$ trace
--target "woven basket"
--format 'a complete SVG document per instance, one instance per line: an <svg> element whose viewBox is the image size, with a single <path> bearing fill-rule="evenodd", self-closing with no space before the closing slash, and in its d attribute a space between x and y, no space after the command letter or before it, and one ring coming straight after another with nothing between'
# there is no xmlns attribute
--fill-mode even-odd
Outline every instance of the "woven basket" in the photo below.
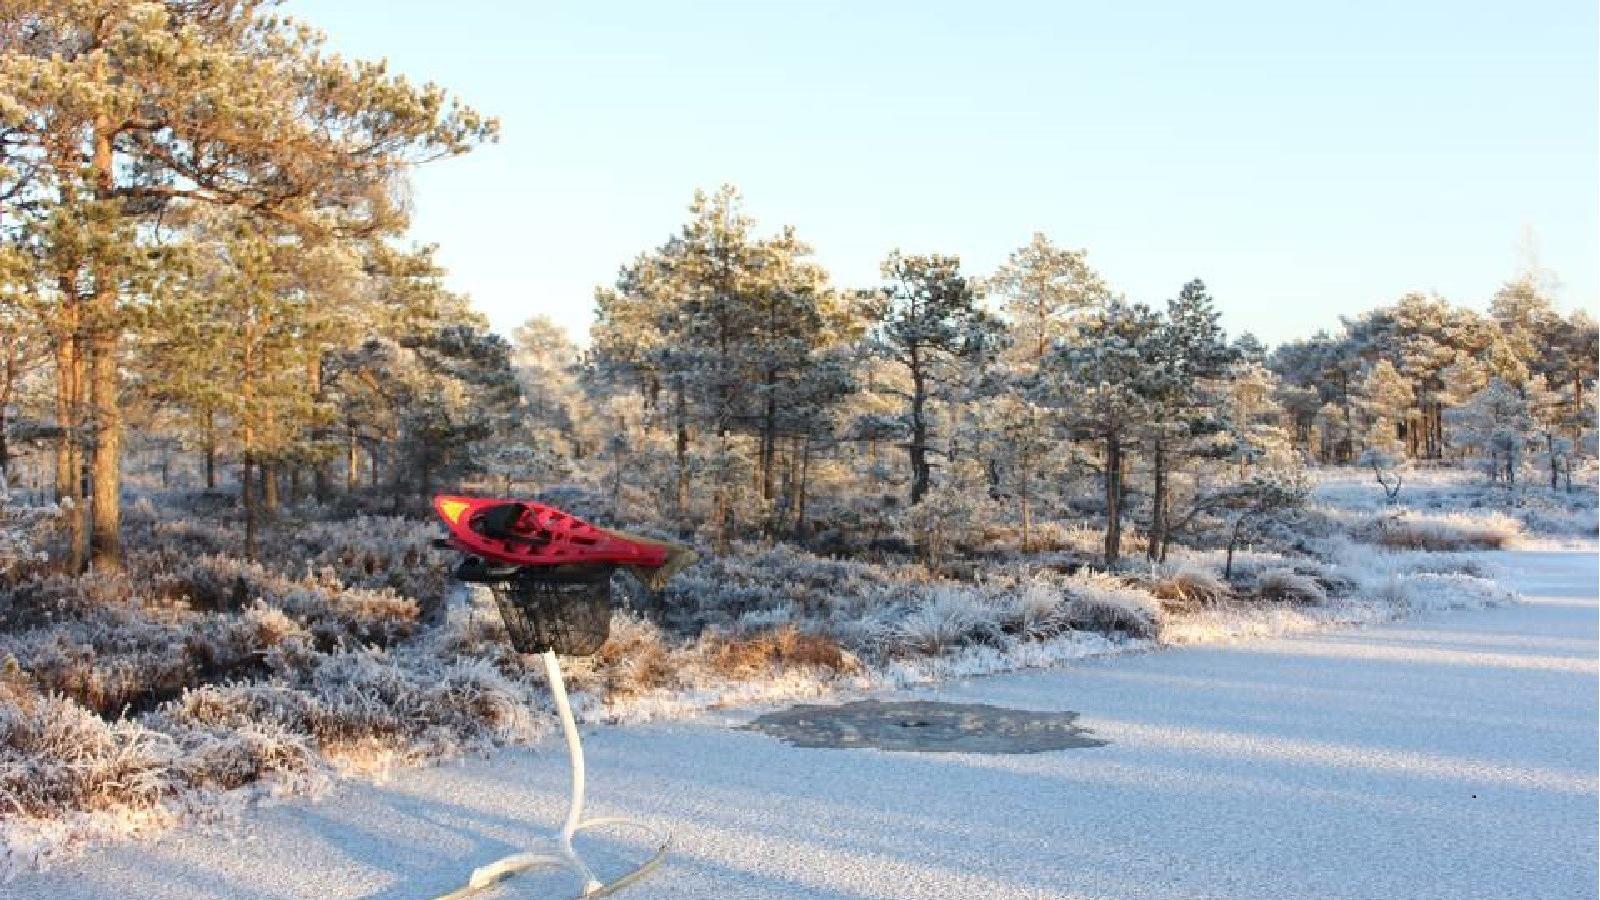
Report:
<svg viewBox="0 0 1600 900"><path fill-rule="evenodd" d="M611 578L614 565L568 565L521 569L514 578L491 585L513 648L522 653L540 653L550 649L561 655L582 656L594 654L608 637L612 609Z"/></svg>

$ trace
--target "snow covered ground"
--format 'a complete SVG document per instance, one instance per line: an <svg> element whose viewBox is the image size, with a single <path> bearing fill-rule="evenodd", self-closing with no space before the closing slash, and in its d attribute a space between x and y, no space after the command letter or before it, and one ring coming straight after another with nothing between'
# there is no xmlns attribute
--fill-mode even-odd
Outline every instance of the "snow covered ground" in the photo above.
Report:
<svg viewBox="0 0 1600 900"><path fill-rule="evenodd" d="M675 833L669 864L626 895L644 898L713 897L1566 898L1594 897L1597 856L1597 579L1594 553L1517 551L1498 555L1529 602L1496 609L1438 614L1399 625L1100 658L1059 669L968 680L897 695L1074 711L1109 746L1021 756L934 755L792 748L764 735L725 727L750 719L752 710L724 711L670 724L595 728L587 733L593 814L628 814ZM0 887L4 897L426 897L454 886L473 867L537 840L560 823L566 792L564 758L551 744L400 775L384 785L349 783L321 802L253 810L231 829L182 828L154 844L119 846ZM509 882L501 897L550 897L554 879L530 875ZM644 848L600 840L597 853L641 853Z"/></svg>

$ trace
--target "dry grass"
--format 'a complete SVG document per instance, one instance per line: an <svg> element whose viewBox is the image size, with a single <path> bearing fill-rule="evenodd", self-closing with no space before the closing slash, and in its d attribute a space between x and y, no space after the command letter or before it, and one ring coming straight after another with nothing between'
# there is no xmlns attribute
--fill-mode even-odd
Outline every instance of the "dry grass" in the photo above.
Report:
<svg viewBox="0 0 1600 900"><path fill-rule="evenodd" d="M589 659L586 670L578 670L575 681L580 688L602 691L605 696L631 697L676 684L680 667L665 636L657 626L637 618L618 614L613 616L610 635L595 655Z"/></svg>
<svg viewBox="0 0 1600 900"><path fill-rule="evenodd" d="M1381 521L1374 531L1375 542L1390 549L1442 552L1507 549L1522 535L1521 524L1499 513L1482 516L1413 514L1406 517Z"/></svg>
<svg viewBox="0 0 1600 900"><path fill-rule="evenodd" d="M1275 568L1258 573L1255 584L1255 594L1260 599L1266 600L1308 603L1322 603L1327 601L1326 591L1317 580L1309 576L1297 573L1287 568Z"/></svg>
<svg viewBox="0 0 1600 900"><path fill-rule="evenodd" d="M831 636L801 631L793 626L784 626L747 636L712 638L707 651L707 662L713 671L728 677L743 678L789 668L812 668L847 674L859 673L861 664Z"/></svg>
<svg viewBox="0 0 1600 900"><path fill-rule="evenodd" d="M1208 570L1186 566L1156 580L1150 587L1150 593L1162 602L1163 609L1175 612L1215 606L1230 598L1232 594L1229 585L1216 574Z"/></svg>

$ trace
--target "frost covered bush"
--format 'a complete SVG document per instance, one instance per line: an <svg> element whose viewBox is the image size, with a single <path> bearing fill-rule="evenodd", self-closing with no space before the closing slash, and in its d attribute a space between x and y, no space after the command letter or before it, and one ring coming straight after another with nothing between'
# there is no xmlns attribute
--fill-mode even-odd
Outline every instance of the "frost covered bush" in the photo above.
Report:
<svg viewBox="0 0 1600 900"><path fill-rule="evenodd" d="M59 506L28 506L5 503L0 505L0 581L10 582L38 571L48 560L46 548L59 532L64 511Z"/></svg>
<svg viewBox="0 0 1600 900"><path fill-rule="evenodd" d="M939 655L961 646L994 641L1000 632L998 610L978 592L948 585L932 587L923 600L898 619L883 636L884 645L892 655Z"/></svg>
<svg viewBox="0 0 1600 900"><path fill-rule="evenodd" d="M972 550L982 542L987 525L992 522L996 514L995 505L985 494L975 494L947 481L935 487L917 504L906 509L901 515L904 527L914 540L918 556L931 567L937 568L958 552Z"/></svg>
<svg viewBox="0 0 1600 900"><path fill-rule="evenodd" d="M1313 577L1299 573L1289 568L1275 568L1262 571L1256 576L1254 590L1256 597L1267 600L1303 603L1322 603L1327 601L1327 594L1323 586Z"/></svg>
<svg viewBox="0 0 1600 900"><path fill-rule="evenodd" d="M1395 576L1392 580L1391 595L1398 602L1413 610L1426 611L1439 611L1451 609L1470 609L1516 602L1516 594L1488 579L1459 573L1438 573L1420 572L1405 576Z"/></svg>
<svg viewBox="0 0 1600 900"><path fill-rule="evenodd" d="M1170 573L1154 580L1150 587L1150 593L1159 600L1163 601L1163 606L1176 610L1198 607L1216 606L1232 596L1231 588L1220 576L1208 570L1192 566L1182 566Z"/></svg>
<svg viewBox="0 0 1600 900"><path fill-rule="evenodd" d="M369 649L348 651L317 658L310 670L292 678L262 683L209 685L190 691L159 709L148 720L167 731L199 730L219 734L262 725L304 741L329 760L359 769L396 759L421 759L528 737L534 733L529 707L532 691L511 681L485 661L447 663Z"/></svg>
<svg viewBox="0 0 1600 900"><path fill-rule="evenodd" d="M181 693L184 688L209 680L238 677L260 671L267 651L305 633L296 623L269 607L256 606L240 616L199 615L172 624L154 620L131 608L104 608L89 617L0 636L0 655L14 662L43 691L63 694L98 714L114 715L129 707L141 707Z"/></svg>
<svg viewBox="0 0 1600 900"><path fill-rule="evenodd" d="M672 580L662 593L661 604L667 612L668 622L677 629L692 634L708 626L734 628L747 619L796 618L841 619L855 611L859 597L892 595L897 589L929 581L919 567L878 565L819 557L786 545L764 548L737 545L731 554L705 557Z"/></svg>
<svg viewBox="0 0 1600 900"><path fill-rule="evenodd" d="M1507 516L1496 513L1473 515L1458 514L1434 515L1412 513L1402 517L1380 520L1369 528L1368 533L1375 542L1383 546L1398 549L1453 552L1471 550L1504 550L1520 537L1523 528L1519 522Z"/></svg>
<svg viewBox="0 0 1600 900"><path fill-rule="evenodd" d="M1073 629L1106 633L1121 632L1133 637L1154 639L1159 636L1163 615L1157 600L1151 595L1128 585L1114 575L1097 572L1084 572L1070 576L1064 584L1068 598L1065 614L1067 624Z"/></svg>
<svg viewBox="0 0 1600 900"><path fill-rule="evenodd" d="M342 579L327 567L297 580L273 573L260 563L246 562L229 557L203 557L163 579L165 593L186 599L198 608L212 610L238 609L249 603L260 602L280 610L304 624L325 649L350 641L364 645L389 646L415 633L420 615L420 605L412 598L399 595L391 588L372 589L345 587Z"/></svg>
<svg viewBox="0 0 1600 900"><path fill-rule="evenodd" d="M312 523L297 529L283 540L281 549L267 551L279 559L283 568L298 568L301 572L329 573L348 586L377 590L389 589L415 600L431 609L443 600L455 558L454 552L437 547L432 542L442 533L432 523L396 516L363 516L345 521Z"/></svg>
<svg viewBox="0 0 1600 900"><path fill-rule="evenodd" d="M663 688L675 683L682 673L673 652L670 638L656 625L632 616L614 615L608 640L593 657L578 666L570 679L576 687L610 696L632 696Z"/></svg>
<svg viewBox="0 0 1600 900"><path fill-rule="evenodd" d="M1046 578L1036 577L1026 580L1000 598L998 609L1000 625L1007 631L1032 640L1044 640L1058 635L1069 627L1065 613L1066 594L1060 585Z"/></svg>
<svg viewBox="0 0 1600 900"><path fill-rule="evenodd" d="M0 801L10 814L34 817L56 817L66 812L117 809L149 809L172 791L171 765L178 755L172 738L126 720L109 723L68 699L54 695L21 699L14 695L0 703Z"/></svg>

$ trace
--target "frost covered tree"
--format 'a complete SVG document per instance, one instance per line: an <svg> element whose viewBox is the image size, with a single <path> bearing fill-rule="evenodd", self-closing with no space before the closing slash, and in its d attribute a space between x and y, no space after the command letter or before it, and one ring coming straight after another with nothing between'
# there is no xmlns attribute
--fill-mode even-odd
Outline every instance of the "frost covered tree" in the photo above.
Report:
<svg viewBox="0 0 1600 900"><path fill-rule="evenodd" d="M1011 351L1036 366L1042 361L1054 343L1069 336L1075 319L1108 301L1110 293L1102 278L1087 263L1085 251L1059 248L1042 233L1035 233L1028 244L1012 252L1005 263L985 282L988 293L1004 299L1004 309L1012 336Z"/></svg>
<svg viewBox="0 0 1600 900"><path fill-rule="evenodd" d="M1464 441L1482 452L1490 479L1515 487L1517 473L1522 463L1533 421L1525 392L1499 378L1494 378L1463 405L1451 411L1451 418L1463 434Z"/></svg>
<svg viewBox="0 0 1600 900"><path fill-rule="evenodd" d="M1388 360L1377 361L1360 384L1358 406L1364 417L1365 444L1368 448L1391 454L1401 452L1415 398L1411 385Z"/></svg>
<svg viewBox="0 0 1600 900"><path fill-rule="evenodd" d="M307 246L298 236L268 221L222 209L202 218L189 233L197 244L193 276L151 308L152 322L163 336L162 356L166 365L165 391L170 398L224 419L233 427L242 456L241 492L246 515L246 552L254 554L259 510L277 506L276 474L312 426L330 414L307 375L319 365L323 348L342 338L340 303L322 301L357 277L354 260L336 242Z"/></svg>
<svg viewBox="0 0 1600 900"><path fill-rule="evenodd" d="M1231 579L1235 554L1238 548L1247 541L1288 524L1304 505L1310 493L1309 483L1302 468L1296 464L1284 468L1259 470L1244 481L1228 487L1217 495L1216 506L1222 511L1225 524L1226 549L1223 579Z"/></svg>
<svg viewBox="0 0 1600 900"><path fill-rule="evenodd" d="M14 0L0 7L0 125L6 162L0 193L46 212L37 217L52 269L41 282L53 295L52 325L59 336L57 358L63 434L88 445L92 487L92 561L102 569L120 568L121 349L162 214L188 204L235 207L290 228L315 233L393 230L403 221L389 187L409 164L460 153L495 133L494 123L454 103L436 86L416 87L377 64L353 62L325 50L318 34L273 14L267 0L127 3L122 0ZM67 452L60 473L70 478L74 454Z"/></svg>
<svg viewBox="0 0 1600 900"><path fill-rule="evenodd" d="M856 310L829 288L825 272L811 259L811 250L788 228L768 238L759 237L736 189L726 185L716 193L697 192L684 226L664 244L624 267L614 287L598 291L592 356L586 377L592 386L628 385L639 393L647 413L642 424L649 429L664 420L672 433L674 517L682 534L693 528L692 481L708 475L713 487L710 519L725 540L753 505L769 523L778 493L780 444L798 428L824 425L816 404L828 404L838 393L828 367L816 368L830 349L857 333ZM743 444L746 437L755 438L753 459Z"/></svg>
<svg viewBox="0 0 1600 900"><path fill-rule="evenodd" d="M1008 383L991 392L993 398L982 405L979 415L988 421L985 431L1001 436L993 445L996 489L1014 494L1017 504L1023 549L1028 549L1039 487L1050 473L1051 451L1062 440L1056 416L1041 406L1038 396L1042 368L1054 344L1072 337L1077 320L1107 302L1110 292L1100 275L1088 265L1085 251L1060 248L1039 232L1027 244L1011 253L1006 262L985 282L989 293L1002 299L1009 340L1000 361L1006 368L1001 377Z"/></svg>
<svg viewBox="0 0 1600 900"><path fill-rule="evenodd" d="M583 434L583 422L587 417L587 400L579 383L581 353L565 329L546 316L537 315L518 326L512 332L512 361L522 393L525 413L540 442L560 441L569 457L580 458L589 453L589 443Z"/></svg>
<svg viewBox="0 0 1600 900"><path fill-rule="evenodd" d="M896 250L880 267L887 284L866 298L873 312L872 345L876 352L902 367L909 381L909 391L890 389L904 400L903 420L907 437L905 445L911 471L909 503L914 506L926 495L932 483L933 455L939 454L930 407L937 394L959 381L956 367L984 357L994 349L1003 330L998 320L981 306L979 286L961 273L959 257L942 255L905 255Z"/></svg>
<svg viewBox="0 0 1600 900"><path fill-rule="evenodd" d="M1143 427L1151 475L1151 507L1147 552L1151 560L1164 558L1169 533L1171 480L1172 469L1215 446L1211 439L1222 429L1220 408L1225 392L1223 382L1242 353L1228 342L1213 300L1198 278L1184 285L1171 301L1150 337L1147 365L1142 392L1147 400L1149 415Z"/></svg>
<svg viewBox="0 0 1600 900"><path fill-rule="evenodd" d="M1106 525L1103 556L1107 568L1115 565L1120 557L1130 451L1154 413L1148 386L1160 345L1161 319L1146 306L1119 299L1109 301L1080 324L1075 340L1059 345L1048 359L1043 393L1046 401L1063 413L1071 431L1098 446Z"/></svg>

